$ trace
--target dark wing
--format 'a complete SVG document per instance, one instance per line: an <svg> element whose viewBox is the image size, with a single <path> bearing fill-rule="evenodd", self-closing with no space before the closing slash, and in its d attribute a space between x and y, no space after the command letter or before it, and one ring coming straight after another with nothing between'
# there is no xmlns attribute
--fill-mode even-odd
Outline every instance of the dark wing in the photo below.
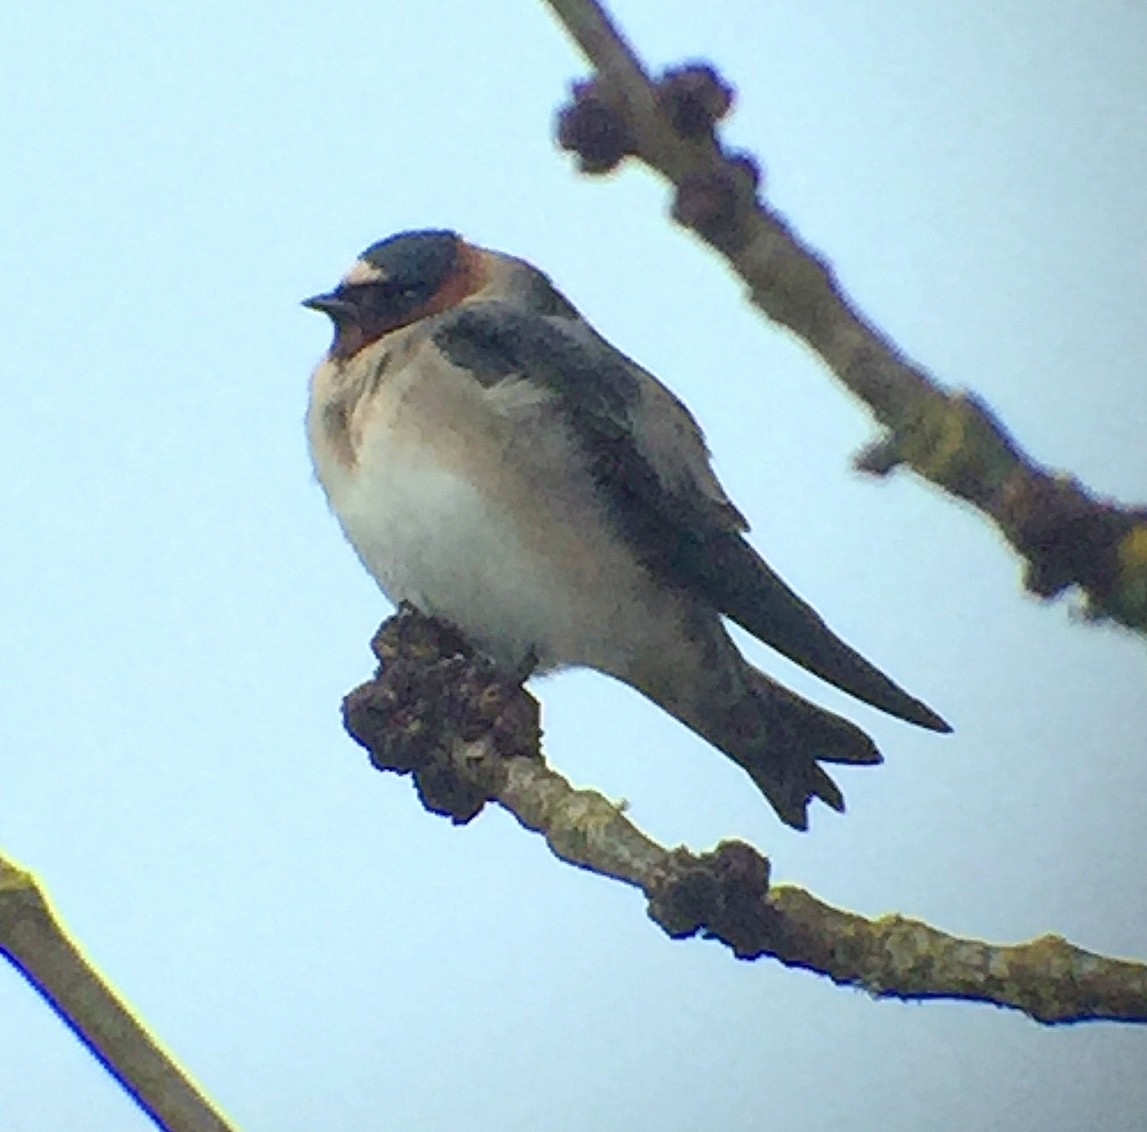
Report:
<svg viewBox="0 0 1147 1132"><path fill-rule="evenodd" d="M670 582L699 594L757 638L840 689L899 718L938 731L951 730L945 722L839 639L818 615L772 571L743 537L746 522L724 493L712 471L702 432L684 406L659 382L604 341L583 320L549 317L506 303L491 301L463 306L444 316L432 334L436 345L454 362L465 367L486 385L522 374L558 393L616 525L650 569Z"/></svg>

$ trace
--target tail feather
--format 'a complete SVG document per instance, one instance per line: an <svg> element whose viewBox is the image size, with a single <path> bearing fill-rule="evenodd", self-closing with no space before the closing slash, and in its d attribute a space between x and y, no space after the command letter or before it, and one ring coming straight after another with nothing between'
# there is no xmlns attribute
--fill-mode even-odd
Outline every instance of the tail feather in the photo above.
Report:
<svg viewBox="0 0 1147 1132"><path fill-rule="evenodd" d="M882 757L871 738L855 724L806 700L769 678L747 662L713 612L698 608L687 640L646 652L617 674L745 769L782 820L797 829L807 829L809 802L816 797L838 812L844 809L843 795L819 762L858 765L880 764Z"/></svg>
<svg viewBox="0 0 1147 1132"><path fill-rule="evenodd" d="M819 762L854 765L876 765L884 760L871 738L856 725L798 696L742 661L739 695L732 699L708 700L707 709L690 713L683 721L746 770L783 822L799 830L808 829L808 804L816 797L838 812L845 811L844 795Z"/></svg>
<svg viewBox="0 0 1147 1132"><path fill-rule="evenodd" d="M746 665L746 681L759 722L758 731L735 745L719 744L722 750L744 768L783 821L796 829L808 829L808 802L817 797L839 813L845 810L843 794L818 762L857 765L878 765L884 759L872 739L856 725L806 700Z"/></svg>

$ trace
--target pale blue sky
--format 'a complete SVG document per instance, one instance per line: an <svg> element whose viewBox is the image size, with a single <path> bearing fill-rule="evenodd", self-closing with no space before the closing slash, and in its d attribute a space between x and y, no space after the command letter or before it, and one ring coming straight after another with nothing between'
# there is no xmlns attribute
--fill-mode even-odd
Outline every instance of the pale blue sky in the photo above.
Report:
<svg viewBox="0 0 1147 1132"><path fill-rule="evenodd" d="M1055 1032L985 1006L884 1004L768 963L739 964L715 944L672 944L647 922L639 895L559 864L500 812L459 830L421 811L408 782L376 774L339 728L339 697L370 672L369 637L387 608L328 517L307 463L301 423L309 373L329 330L297 301L330 285L364 245L405 226L446 226L539 263L608 336L681 393L705 425L722 476L773 564L849 639L957 725L944 740L850 703L754 647L770 670L869 727L888 757L883 768L841 772L850 813L817 812L807 836L782 829L742 772L636 695L595 675L567 674L541 684L548 756L576 781L629 800L635 820L668 844L746 837L773 857L775 875L869 915L896 909L958 932L1016 941L1052 929L1095 951L1147 957L1147 721L1142 640L1072 624L1067 611L1019 595L1016 563L982 519L906 476L877 484L849 472L849 457L873 435L868 419L807 351L751 314L719 261L664 220L665 190L643 171L584 180L550 144L552 114L581 64L540 3L134 4L9 4L0 41L0 326L6 409L0 417L0 505L5 537L0 846L39 873L83 945L244 1130L631 1129L1140 1129L1147 1106L1147 1031L1100 1024ZM728 136L761 155L768 195L833 263L870 316L945 381L982 394L1036 456L1127 502L1147 499L1147 13L1116 0L696 3L619 0L614 10L652 65L711 56L740 92ZM0 1127L15 1132L139 1129L146 1123L14 972L0 969Z"/></svg>

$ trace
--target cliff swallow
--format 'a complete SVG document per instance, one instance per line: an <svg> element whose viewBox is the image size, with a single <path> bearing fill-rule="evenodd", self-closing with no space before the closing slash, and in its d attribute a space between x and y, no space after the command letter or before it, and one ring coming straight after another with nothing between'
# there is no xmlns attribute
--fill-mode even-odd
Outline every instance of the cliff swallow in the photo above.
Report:
<svg viewBox="0 0 1147 1132"><path fill-rule="evenodd" d="M784 822L803 830L813 796L842 811L843 795L818 763L876 764L882 758L871 739L854 724L799 697L746 662L729 636L722 616L838 688L892 715L933 731L950 731L948 724L835 636L816 612L789 588L746 541L747 522L717 482L700 428L684 405L660 382L600 337L540 271L523 260L471 245L449 230L403 232L368 247L335 289L304 302L334 321L334 342L313 373L307 428L316 474L352 547L388 597L450 622L509 675L520 677L568 666L589 666L631 685L744 767Z"/></svg>

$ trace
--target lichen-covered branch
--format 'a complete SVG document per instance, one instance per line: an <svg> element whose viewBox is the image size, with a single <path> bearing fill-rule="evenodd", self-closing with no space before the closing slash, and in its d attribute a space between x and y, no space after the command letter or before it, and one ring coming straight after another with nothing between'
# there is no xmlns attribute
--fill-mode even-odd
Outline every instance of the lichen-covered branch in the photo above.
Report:
<svg viewBox="0 0 1147 1132"><path fill-rule="evenodd" d="M376 768L411 773L424 805L462 825L477 815L488 800L505 807L525 828L543 835L554 854L567 862L639 888L647 896L649 914L673 939L701 935L724 942L741 959L771 957L879 996L906 999L953 998L1013 1007L1044 1023L1059 1023L1095 1019L1147 1022L1147 965L1093 955L1053 935L1010 947L954 937L918 921L894 915L872 920L829 906L795 886L769 887L769 862L750 846L730 840L707 853L665 849L634 827L620 807L592 790L577 790L546 764L539 751L538 705L520 685L506 682L450 627L405 608L382 626L371 645L380 663L374 679L351 692L343 703L347 731L368 750Z"/></svg>
<svg viewBox="0 0 1147 1132"><path fill-rule="evenodd" d="M654 81L596 0L546 0L597 72L593 79L575 84L572 103L560 113L558 143L577 154L584 172L606 173L631 156L661 173L674 187L673 216L723 255L748 286L750 298L761 311L807 341L848 389L865 402L883 428L883 436L856 459L859 469L882 476L901 464L988 515L1024 561L1026 588L1042 597L1054 597L1074 585L1083 591L1087 615L1147 633L1147 507L1123 507L1095 496L1072 477L1048 471L1025 454L988 407L969 393L945 389L862 316L842 288L829 262L802 242L783 217L759 196L760 168L755 158L725 148L715 126L732 105L733 92L708 65L693 65L668 71Z"/></svg>
<svg viewBox="0 0 1147 1132"><path fill-rule="evenodd" d="M8 959L160 1128L174 1132L229 1132L233 1129L142 1025L70 939L33 875L0 855L0 953Z"/></svg>

